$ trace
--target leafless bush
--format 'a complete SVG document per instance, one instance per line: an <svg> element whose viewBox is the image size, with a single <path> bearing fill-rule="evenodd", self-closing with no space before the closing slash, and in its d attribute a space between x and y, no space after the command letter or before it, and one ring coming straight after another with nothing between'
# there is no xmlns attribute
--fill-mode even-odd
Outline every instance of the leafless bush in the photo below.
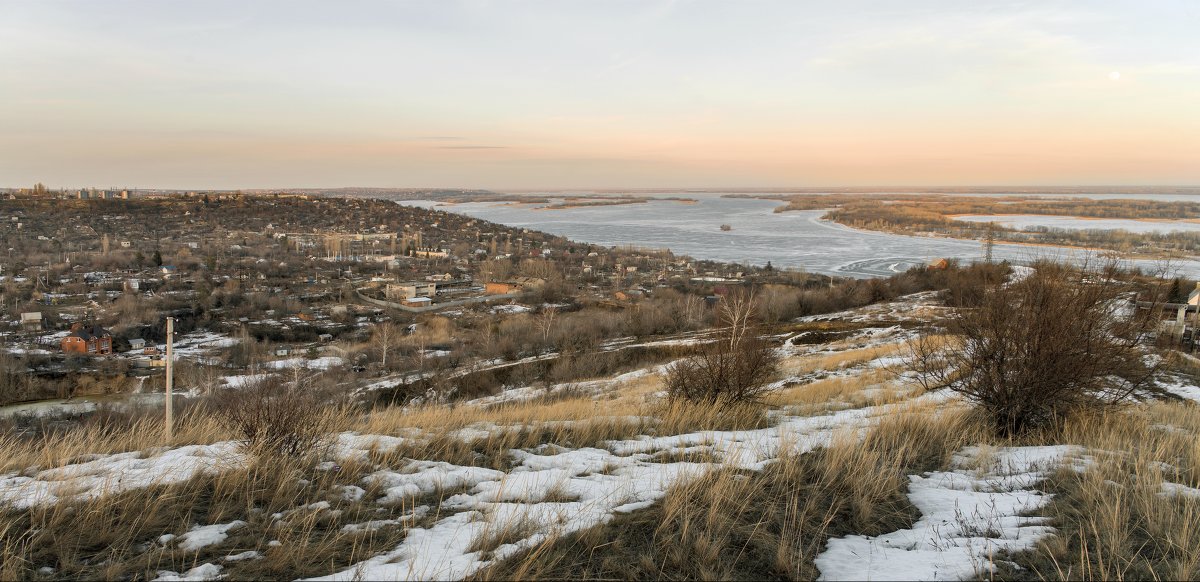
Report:
<svg viewBox="0 0 1200 582"><path fill-rule="evenodd" d="M927 389L948 388L979 406L1001 436L1013 436L1055 424L1077 411L1111 405L1158 391L1155 377L1160 359L1149 355L1144 340L1155 324L1156 309L1138 309L1133 302L1140 290L1128 280L1122 280L1115 264L1095 272L1048 263L1037 265L1033 273L1022 280L996 286L986 292L978 308L960 310L949 320L946 337L925 337L911 343L911 365ZM1141 288L1140 293L1154 305L1157 299L1156 289Z"/></svg>
<svg viewBox="0 0 1200 582"><path fill-rule="evenodd" d="M749 295L727 297L722 304L720 316L723 325L716 341L703 347L698 355L679 361L667 370L666 389L671 398L693 402L730 406L757 402L765 392L769 381L777 373L779 358L773 346L760 337L758 327L754 324L755 300Z"/></svg>
<svg viewBox="0 0 1200 582"><path fill-rule="evenodd" d="M286 381L276 378L270 378L243 389L222 392L215 406L215 415L227 428L242 436L248 449L258 454L300 457L318 452L328 442L343 404L333 401L328 392L316 388L302 378Z"/></svg>

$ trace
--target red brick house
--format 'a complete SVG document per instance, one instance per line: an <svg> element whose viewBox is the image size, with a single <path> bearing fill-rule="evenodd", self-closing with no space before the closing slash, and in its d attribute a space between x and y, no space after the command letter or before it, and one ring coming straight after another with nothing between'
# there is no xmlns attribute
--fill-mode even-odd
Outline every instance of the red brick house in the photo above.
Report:
<svg viewBox="0 0 1200 582"><path fill-rule="evenodd" d="M73 353L91 355L107 355L112 353L112 337L110 333L99 325L87 325L76 323L71 326L71 333L61 340L61 348L64 353Z"/></svg>
<svg viewBox="0 0 1200 582"><path fill-rule="evenodd" d="M494 295L509 294L520 290L520 287L516 283L498 282L490 282L485 284L485 294Z"/></svg>

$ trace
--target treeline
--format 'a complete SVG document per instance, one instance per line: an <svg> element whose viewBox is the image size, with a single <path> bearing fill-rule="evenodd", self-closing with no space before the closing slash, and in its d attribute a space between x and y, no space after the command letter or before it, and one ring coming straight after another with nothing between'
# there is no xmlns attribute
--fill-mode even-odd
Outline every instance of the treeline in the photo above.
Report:
<svg viewBox="0 0 1200 582"><path fill-rule="evenodd" d="M1069 229L1040 226L1018 229L994 223L954 220L956 215L974 215L1021 214L1112 219L1186 220L1200 218L1200 202L1119 199L1097 200L1082 198L1050 199L1015 196L1001 197L961 197L933 195L883 195L875 196L833 194L795 196L775 211L830 209L822 218L857 228L915 234L935 234L958 238L982 239L990 236L999 241L1090 247L1129 252L1162 253L1200 253L1200 233L1185 231L1138 233L1117 229Z"/></svg>
<svg viewBox="0 0 1200 582"><path fill-rule="evenodd" d="M970 214L992 215L999 214L1025 214L1117 219L1200 219L1200 202L1129 199L1051 198L1018 196L955 196L907 194L891 195L830 194L826 195L803 195L785 198L786 204L775 211L823 209L837 207L876 207L883 206L910 211L926 211L943 216Z"/></svg>
<svg viewBox="0 0 1200 582"><path fill-rule="evenodd" d="M423 369L427 376L379 393L380 402L395 403L434 392L450 400L496 394L506 386L563 383L622 372L690 354L700 345L683 342L651 346L621 348L621 339L643 338L695 332L698 339L719 324L719 308L702 300L695 289L663 289L630 309L616 310L594 305L575 305L559 309L544 307L536 311L502 318L449 320L435 316L419 318L422 326L437 326L453 356L434 359L423 358L421 351L435 345L435 340L415 342L406 338L388 360L390 370ZM756 317L768 326L781 325L800 317L836 312L876 303L923 291L944 290L946 303L958 306L978 306L987 285L1004 280L1011 270L1007 263L979 263L964 267L953 261L944 269L916 268L885 279L847 279L821 282L816 277L801 285L769 284L742 289L753 293L757 304ZM449 373L464 364L481 360L514 363L456 375ZM377 362L381 355L378 351L366 351L363 362ZM540 354L556 354L553 358L535 360L528 357Z"/></svg>

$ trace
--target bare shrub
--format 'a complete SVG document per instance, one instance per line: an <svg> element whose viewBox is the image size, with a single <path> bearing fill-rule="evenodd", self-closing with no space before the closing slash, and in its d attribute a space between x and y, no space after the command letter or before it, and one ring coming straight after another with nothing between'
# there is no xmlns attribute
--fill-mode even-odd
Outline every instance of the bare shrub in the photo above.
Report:
<svg viewBox="0 0 1200 582"><path fill-rule="evenodd" d="M748 294L728 297L723 301L720 314L722 325L717 340L701 348L698 355L677 362L668 369L665 383L669 397L693 402L727 406L758 402L767 390L768 383L778 371L779 357L771 343L760 337L759 328L754 323L756 304L753 296Z"/></svg>
<svg viewBox="0 0 1200 582"><path fill-rule="evenodd" d="M243 389L223 392L215 405L215 415L220 423L243 438L248 449L258 454L300 457L319 452L330 438L344 405L334 401L327 392L314 388L311 382L299 377L292 381L270 378Z"/></svg>
<svg viewBox="0 0 1200 582"><path fill-rule="evenodd" d="M1115 264L1096 272L1043 262L1025 279L995 286L985 293L978 308L958 310L947 324L948 339L926 337L912 342L910 363L926 389L949 388L979 406L1000 436L1012 436L1057 424L1076 411L1101 407L1157 392L1155 377L1160 359L1149 355L1144 340L1153 327L1156 309L1137 309L1131 302L1140 292L1132 282L1121 279ZM1155 291L1142 288L1141 293L1155 303Z"/></svg>

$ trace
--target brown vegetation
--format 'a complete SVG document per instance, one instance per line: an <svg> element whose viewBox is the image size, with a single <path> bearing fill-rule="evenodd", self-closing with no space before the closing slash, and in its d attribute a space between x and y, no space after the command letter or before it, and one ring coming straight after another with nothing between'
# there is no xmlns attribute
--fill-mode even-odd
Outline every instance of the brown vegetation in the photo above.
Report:
<svg viewBox="0 0 1200 582"><path fill-rule="evenodd" d="M756 315L756 301L752 295L743 294L724 298L720 310L720 331L714 341L701 347L698 355L677 362L668 368L665 384L668 394L673 398L692 402L723 406L736 406L760 402L766 391L768 383L778 371L779 358L773 345L762 337L760 328L752 322Z"/></svg>
<svg viewBox="0 0 1200 582"><path fill-rule="evenodd" d="M910 364L927 389L951 389L979 407L992 420L999 435L1011 436L1051 426L1078 412L1116 404L1156 392L1157 359L1146 353L1146 338L1157 322L1157 309L1138 309L1134 301L1139 295L1137 287L1118 279L1119 273L1113 266L1096 273L1043 262L1026 278L990 288L978 308L958 310L946 326L949 339L927 336L913 342ZM1148 299L1157 301L1156 289Z"/></svg>
<svg viewBox="0 0 1200 582"><path fill-rule="evenodd" d="M218 399L214 399L214 416L229 430L239 435L248 449L254 453L268 456L281 454L286 456L303 457L319 453L338 427L338 419L344 416L337 408L347 405L333 400L328 393L317 389L298 374L290 382L273 377L268 377L250 386L224 394Z"/></svg>

